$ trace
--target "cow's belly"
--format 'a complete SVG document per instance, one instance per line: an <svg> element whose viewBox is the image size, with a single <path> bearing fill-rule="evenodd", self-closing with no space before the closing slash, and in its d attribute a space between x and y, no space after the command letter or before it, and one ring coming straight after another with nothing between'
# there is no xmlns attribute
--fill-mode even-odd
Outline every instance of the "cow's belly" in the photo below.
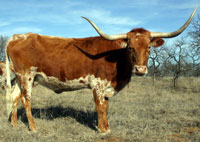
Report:
<svg viewBox="0 0 200 142"><path fill-rule="evenodd" d="M106 79L102 79L98 77L94 77L96 76L90 74L84 77L76 78L78 79L68 80L66 77L65 81L61 81L57 78L52 76L47 76L45 73L41 72L37 72L35 67L31 67L29 74L30 75L26 77L29 78L29 82L31 78L30 76L34 77L33 81L35 81L44 86L50 89L55 91L56 93L60 93L64 91L71 91L86 88L90 88L95 92L98 97L100 101L100 104L103 104L105 97L111 97L117 93L117 92L113 86L111 85L111 81L110 81Z"/></svg>
<svg viewBox="0 0 200 142"><path fill-rule="evenodd" d="M101 96L112 96L117 93L116 92L115 90L111 85L111 81L106 80L103 80L94 76L95 75L89 75L72 80L61 81L58 79L54 77L50 76L46 76L44 73L40 72L38 73L37 71L36 75L35 80L36 81L40 84L50 89L55 91L56 93L60 93L64 91L72 91L81 89L85 88L89 88L93 90L95 89L98 95Z"/></svg>
<svg viewBox="0 0 200 142"><path fill-rule="evenodd" d="M35 81L44 86L50 89L55 91L56 93L60 93L64 91L72 91L81 89L86 88L90 88L90 86L86 78L81 77L81 78L76 79L72 80L60 81L60 80L56 78L51 76L47 76L43 73L37 73L36 78L35 76Z"/></svg>

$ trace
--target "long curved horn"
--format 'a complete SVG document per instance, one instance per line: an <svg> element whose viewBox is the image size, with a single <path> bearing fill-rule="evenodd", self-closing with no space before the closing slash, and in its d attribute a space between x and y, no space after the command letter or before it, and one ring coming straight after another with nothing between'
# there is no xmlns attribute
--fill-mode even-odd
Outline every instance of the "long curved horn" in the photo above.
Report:
<svg viewBox="0 0 200 142"><path fill-rule="evenodd" d="M108 35L103 32L98 28L96 24L95 24L90 20L87 18L82 16L82 18L86 19L94 28L97 32L99 35L108 40L124 39L128 38L127 37L127 34L122 34L112 35Z"/></svg>
<svg viewBox="0 0 200 142"><path fill-rule="evenodd" d="M170 38L175 37L182 33L188 26L192 20L194 15L195 14L198 7L198 5L194 10L191 16L190 17L183 26L176 31L172 32L165 32L167 33L163 32L151 32L151 37L155 37L166 38Z"/></svg>

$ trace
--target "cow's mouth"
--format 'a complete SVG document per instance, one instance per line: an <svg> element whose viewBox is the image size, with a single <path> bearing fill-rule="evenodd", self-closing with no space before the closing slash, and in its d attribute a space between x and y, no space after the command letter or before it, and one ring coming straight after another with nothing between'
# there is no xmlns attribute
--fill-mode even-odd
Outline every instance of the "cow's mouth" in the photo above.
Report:
<svg viewBox="0 0 200 142"><path fill-rule="evenodd" d="M134 73L138 76L144 76L146 74L142 73Z"/></svg>

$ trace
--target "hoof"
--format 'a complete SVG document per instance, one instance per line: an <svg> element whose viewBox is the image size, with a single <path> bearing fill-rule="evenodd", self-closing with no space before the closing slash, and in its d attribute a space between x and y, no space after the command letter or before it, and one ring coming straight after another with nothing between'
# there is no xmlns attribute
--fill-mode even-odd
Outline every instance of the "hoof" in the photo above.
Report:
<svg viewBox="0 0 200 142"><path fill-rule="evenodd" d="M36 128L29 128L31 132L36 133L36 131L37 133Z"/></svg>
<svg viewBox="0 0 200 142"><path fill-rule="evenodd" d="M36 133L37 132L36 129L34 130L30 130L31 133Z"/></svg>
<svg viewBox="0 0 200 142"><path fill-rule="evenodd" d="M100 134L104 135L107 135L112 133L110 129L108 129L108 130Z"/></svg>
<svg viewBox="0 0 200 142"><path fill-rule="evenodd" d="M103 131L102 132L99 128L98 131L101 135L105 136L106 135L111 134L111 130L110 129Z"/></svg>

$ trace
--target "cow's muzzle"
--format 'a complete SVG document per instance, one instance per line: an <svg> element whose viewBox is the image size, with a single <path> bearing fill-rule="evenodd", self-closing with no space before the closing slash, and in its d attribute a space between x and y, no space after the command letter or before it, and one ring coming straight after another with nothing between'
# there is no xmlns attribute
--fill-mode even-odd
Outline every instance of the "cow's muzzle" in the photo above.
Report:
<svg viewBox="0 0 200 142"><path fill-rule="evenodd" d="M134 65L134 73L137 75L142 76L148 73L148 71L147 66L138 65Z"/></svg>

